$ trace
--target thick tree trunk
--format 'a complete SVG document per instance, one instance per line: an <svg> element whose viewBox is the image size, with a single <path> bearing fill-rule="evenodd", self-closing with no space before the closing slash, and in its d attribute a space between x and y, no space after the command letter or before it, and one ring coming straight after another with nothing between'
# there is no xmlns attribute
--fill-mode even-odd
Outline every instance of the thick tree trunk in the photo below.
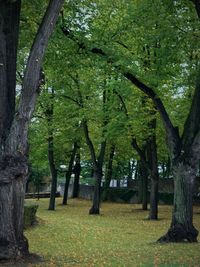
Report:
<svg viewBox="0 0 200 267"><path fill-rule="evenodd" d="M23 235L23 223L24 205L25 185L28 174L27 153L27 142L28 124L31 118L34 109L39 81L39 74L45 50L51 33L54 27L60 10L64 0L51 0L40 27L37 34L29 56L23 82L22 93L17 113L15 113L15 93L16 71L16 56L19 27L20 5L20 0L14 1L0 1L0 216L0 259L13 259L28 254L28 243L26 239Z"/></svg>
<svg viewBox="0 0 200 267"><path fill-rule="evenodd" d="M79 193L79 183L81 170L80 157L80 149L78 149L78 151L76 155L75 164L73 171L74 173L74 184L73 189L72 198L77 198Z"/></svg>
<svg viewBox="0 0 200 267"><path fill-rule="evenodd" d="M23 218L24 204L25 184L28 174L27 159L22 153L14 151L10 148L6 147L6 139L9 133L15 111L15 97L16 75L16 66L17 48L19 28L19 21L21 0L14 3L7 1L0 1L0 259L7 259L19 257L28 254L28 243L23 234ZM8 153L7 154L7 150L12 152Z"/></svg>
<svg viewBox="0 0 200 267"><path fill-rule="evenodd" d="M65 182L65 186L63 199L63 203L61 204L66 205L67 205L68 193L69 185L72 173L73 166L76 153L78 147L76 142L75 141L73 148L70 159L67 172L66 171L65 180L66 178Z"/></svg>
<svg viewBox="0 0 200 267"><path fill-rule="evenodd" d="M14 3L9 3L9 1L0 1L0 144L1 142L0 150L0 154L5 145L5 141L10 129L14 115L15 111L15 97L16 75L16 62L18 41L19 29L19 22L21 1L19 0Z"/></svg>
<svg viewBox="0 0 200 267"><path fill-rule="evenodd" d="M0 217L0 259L7 259L19 257L28 254L28 243L26 239L23 234L23 226L24 222L23 215L24 206L25 184L28 173L27 163L26 158L20 154L18 155L12 155L6 156L1 158L0 165Z"/></svg>
<svg viewBox="0 0 200 267"><path fill-rule="evenodd" d="M93 204L90 210L89 209L89 214L96 215L100 214L100 205L101 195L100 197L101 191L101 186L102 172L98 170L94 170L94 176L93 176L95 180L94 188L93 203Z"/></svg>
<svg viewBox="0 0 200 267"><path fill-rule="evenodd" d="M196 172L192 169L190 164L186 164L181 160L174 165L172 169L174 178L174 206L171 225L167 233L158 240L160 242L182 242L186 241L191 242L197 242L198 232L193 225L193 205L192 201L193 191L193 186Z"/></svg>

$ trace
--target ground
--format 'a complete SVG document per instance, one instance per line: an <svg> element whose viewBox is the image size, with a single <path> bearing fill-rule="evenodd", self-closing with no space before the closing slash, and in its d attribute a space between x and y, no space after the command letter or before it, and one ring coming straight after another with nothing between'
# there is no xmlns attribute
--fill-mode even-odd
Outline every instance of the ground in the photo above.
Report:
<svg viewBox="0 0 200 267"><path fill-rule="evenodd" d="M36 202L40 206L37 214L39 218L39 224L36 226L27 230L26 235L29 240L30 247L30 251L40 255L45 259L41 265L31 264L27 266L53 266L57 267L61 266L92 267L104 266L129 267L139 266L148 267L200 267L200 244L190 244L186 243L178 244L159 244L155 242L160 236L164 234L169 227L172 207L168 206L159 206L159 221L150 221L146 219L149 212L142 211L140 205L124 204L103 203L101 209L101 215L88 215L88 211L91 205L91 201L81 200L69 200L69 204L65 206L60 205L62 199L57 199L56 211L47 211L48 200L44 199L39 201L27 200L30 202ZM194 224L196 228L200 230L200 207L194 207Z"/></svg>

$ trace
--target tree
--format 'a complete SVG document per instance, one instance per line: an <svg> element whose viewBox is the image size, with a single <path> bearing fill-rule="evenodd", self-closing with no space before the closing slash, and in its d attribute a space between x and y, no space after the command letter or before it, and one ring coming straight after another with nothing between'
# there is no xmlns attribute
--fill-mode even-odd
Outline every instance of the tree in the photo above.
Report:
<svg viewBox="0 0 200 267"><path fill-rule="evenodd" d="M90 33L90 38L87 42L94 40L94 44L87 45L76 37L69 36L90 52L98 55L102 57L110 64L123 74L123 76L152 100L162 119L167 137L167 144L170 155L174 180L174 206L171 225L167 234L159 239L160 242L178 242L183 241L196 242L198 233L193 224L192 199L192 190L198 167L200 143L200 119L199 115L200 99L200 82L197 78L196 86L194 91L190 110L188 115L182 113L182 117L186 119L184 125L180 128L180 132L173 122L170 118L170 114L160 96L165 95L157 89L160 88L168 87L168 81L176 80L174 88L174 99L180 90L180 86L185 89L184 92L189 88L193 79L189 82L184 79L184 75L192 75L195 71L199 76L199 70L195 70L197 63L195 62L196 58L193 54L198 54L195 45L193 29L197 29L197 20L191 10L191 5L184 9L185 1L164 3L160 1L156 1L157 5L154 4L150 13L151 1L144 1L134 3L137 7L136 10L139 21L136 24L131 18L124 23L130 31L117 31L115 26L109 28L111 32L103 32L101 27L95 28L100 16L96 16L91 23L93 27L88 28L88 33L92 29ZM154 69L144 70L144 61L146 56L141 58L137 56L142 54L139 46L139 50L135 44L143 43L144 39L147 43L142 44L142 49L148 45L148 56L154 57ZM171 18L175 18L182 26L187 25L188 29L186 32L178 27ZM99 41L99 48L97 45L97 31L102 31L103 38ZM177 44L177 37L175 33L179 35L179 45L182 41L185 46L181 50ZM193 1L195 5L198 16L199 15L200 5L199 1ZM133 18L133 6L129 5L129 10L126 12ZM163 14L167 15L170 20L163 21ZM115 14L120 11L120 8L115 7ZM161 31L165 33L158 41L158 36L161 36ZM124 50L118 48L116 43L121 45ZM146 24L146 16L151 17ZM123 25L123 18L119 23ZM167 41L170 35L171 42ZM116 15L113 16L115 22L116 20ZM131 39L131 34L136 37ZM133 26L130 22L134 23L135 29ZM96 9L100 8L97 4ZM189 52L192 48L192 52L188 53ZM94 37L92 40L92 33Z"/></svg>
<svg viewBox="0 0 200 267"><path fill-rule="evenodd" d="M50 1L31 48L24 75L20 99L16 113L15 110L15 94L16 74L17 48L19 32L19 23L21 0L14 1L0 1L0 59L1 63L0 70L0 88L1 92L0 127L0 197L1 209L0 232L0 259L7 259L19 257L28 254L28 242L23 233L23 213L25 186L28 170L27 160L28 154L28 147L27 140L28 126L35 106L35 102L38 94L37 90L40 82L40 73L42 62L47 44L56 22L64 0L52 0Z"/></svg>

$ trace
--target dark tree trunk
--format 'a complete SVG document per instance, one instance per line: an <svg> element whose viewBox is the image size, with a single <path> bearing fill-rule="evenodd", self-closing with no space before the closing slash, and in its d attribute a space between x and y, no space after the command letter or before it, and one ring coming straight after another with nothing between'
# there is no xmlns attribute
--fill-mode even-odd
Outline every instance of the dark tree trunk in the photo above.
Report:
<svg viewBox="0 0 200 267"><path fill-rule="evenodd" d="M16 62L18 41L19 29L19 22L21 1L18 0L14 3L9 3L9 1L0 1L0 141L1 145L0 150L1 155L1 151L5 145L5 141L10 129L12 121L14 117L15 109L15 97L16 75Z"/></svg>
<svg viewBox="0 0 200 267"><path fill-rule="evenodd" d="M5 259L13 259L21 257L28 254L28 243L23 234L23 221L24 207L25 185L28 176L27 151L27 142L28 124L31 118L34 108L37 94L36 92L39 82L38 70L40 70L45 49L47 45L49 37L55 25L59 12L64 1L51 1L37 34L28 59L26 70L23 81L22 90L18 111L15 114L15 92L16 70L16 55L19 27L20 5L20 0L14 1L0 1L0 215L0 260Z"/></svg>
<svg viewBox="0 0 200 267"><path fill-rule="evenodd" d="M150 187L150 207L149 218L150 220L154 220L158 219L158 195L159 175L158 171L157 154L157 150L156 137L155 133L153 133L148 142L147 149L147 154L148 160L150 167L151 189ZM152 122L153 128L155 131L156 125L156 121L154 120Z"/></svg>
<svg viewBox="0 0 200 267"><path fill-rule="evenodd" d="M110 185L110 181L111 183L113 169L112 168L113 164L113 160L115 152L115 146L113 145L111 145L110 150L110 152L107 166L106 167L105 177L105 181L103 189L102 198L103 200L107 200L108 196L108 192Z"/></svg>
<svg viewBox="0 0 200 267"><path fill-rule="evenodd" d="M12 151L12 153L7 153L6 150L11 150L6 145L6 139L9 133L14 116L15 110L15 96L16 74L16 66L17 48L19 28L19 21L21 0L14 3L10 3L7 1L0 1L0 260L13 258L24 255L28 253L28 243L23 234L23 218L24 204L25 184L28 174L27 159L20 152Z"/></svg>
<svg viewBox="0 0 200 267"><path fill-rule="evenodd" d="M50 195L49 206L48 210L55 210L55 202L57 187L57 170L55 165L54 152L54 145L53 134L51 131L51 134L48 139L48 158L49 164L51 175L52 180L51 181L51 191Z"/></svg>
<svg viewBox="0 0 200 267"><path fill-rule="evenodd" d="M173 167L172 169L174 180L174 204L172 220L171 225L167 233L157 241L164 242L181 242L186 241L193 242L197 242L198 231L194 228L193 223L193 205L192 201L193 193L193 186L196 174L191 168L191 164L185 164L181 158Z"/></svg>
<svg viewBox="0 0 200 267"><path fill-rule="evenodd" d="M73 168L74 176L74 183L72 195L72 198L77 198L79 193L79 183L81 170L80 157L80 149L78 146L78 150L76 156L74 170Z"/></svg>
<svg viewBox="0 0 200 267"><path fill-rule="evenodd" d="M97 160L93 144L90 138L89 133L87 122L88 121L83 121L82 123L86 139L90 152L93 165L93 169L94 171L93 176L95 180L94 189L93 204L90 210L89 209L89 214L99 214L100 212L100 199L101 201L100 194L101 188L102 170L103 164L106 146L106 141L103 141L101 144L99 155Z"/></svg>
<svg viewBox="0 0 200 267"><path fill-rule="evenodd" d="M135 149L140 157L137 168L138 168L138 175L139 179L138 184L138 202L141 203L142 203L142 208L143 210L147 210L148 202L148 178L150 166L147 158L147 142L141 149L138 145L136 139L133 138L131 143L134 150Z"/></svg>
<svg viewBox="0 0 200 267"><path fill-rule="evenodd" d="M72 173L73 167L74 162L76 153L78 146L76 142L75 141L73 148L70 159L67 172L66 171L65 180L66 178L65 182L65 186L63 200L63 205L67 205L68 193L69 185Z"/></svg>
<svg viewBox="0 0 200 267"><path fill-rule="evenodd" d="M139 182L138 193L138 197L140 201L141 204L142 202L142 208L143 210L147 210L148 204L148 169L147 169L145 164L143 164L143 161L140 161L139 164Z"/></svg>
<svg viewBox="0 0 200 267"><path fill-rule="evenodd" d="M93 176L95 180L94 189L93 199L93 203L91 209L89 210L89 214L93 215L97 215L100 214L100 203L101 195L100 197L101 191L101 187L102 173L97 170L94 170L94 176Z"/></svg>

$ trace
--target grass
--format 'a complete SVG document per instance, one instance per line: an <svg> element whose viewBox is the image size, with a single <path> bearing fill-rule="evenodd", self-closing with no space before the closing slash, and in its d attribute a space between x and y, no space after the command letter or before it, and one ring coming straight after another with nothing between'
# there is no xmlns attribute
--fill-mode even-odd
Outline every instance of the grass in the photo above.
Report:
<svg viewBox="0 0 200 267"><path fill-rule="evenodd" d="M57 199L57 204L56 211L47 211L48 200L44 199L37 202L39 209L37 214L40 219L40 224L27 230L26 235L29 241L30 251L43 256L45 260L42 266L56 266L54 267L64 266L89 267L96 266L137 267L200 267L200 244L190 244L186 243L178 244L159 244L154 242L169 228L171 214L171 207L167 206L159 206L159 215L160 219L157 221L150 221L146 220L148 212L140 210L140 205L108 203L102 203L101 216L87 215L92 202L84 200L69 200L69 204L65 206L60 205L62 199ZM194 224L197 229L200 229L200 207L195 207L194 212ZM32 199L27 201L34 202ZM28 265L31 266L39 266L37 265Z"/></svg>

